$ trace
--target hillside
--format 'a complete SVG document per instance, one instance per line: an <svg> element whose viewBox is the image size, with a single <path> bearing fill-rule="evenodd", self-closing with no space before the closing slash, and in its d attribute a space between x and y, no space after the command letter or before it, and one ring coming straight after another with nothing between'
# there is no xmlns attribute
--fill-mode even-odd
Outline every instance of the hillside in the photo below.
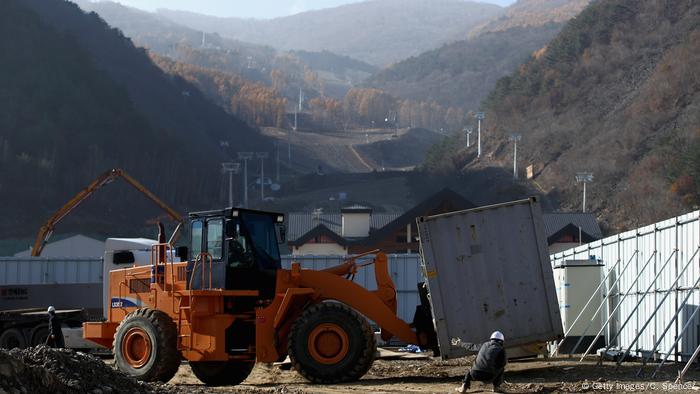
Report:
<svg viewBox="0 0 700 394"><path fill-rule="evenodd" d="M365 85L384 90L396 96L416 100L435 101L442 105L473 109L477 109L481 101L493 89L498 79L509 74L535 51L554 38L561 28L560 24L551 23L541 27L517 27L502 31L485 33L477 37L452 43L397 63L377 73L364 82Z"/></svg>
<svg viewBox="0 0 700 394"><path fill-rule="evenodd" d="M487 116L485 123L486 156L492 159L475 165L511 165L512 146L507 137L515 131L523 134L517 150L521 168L533 164L537 182L548 191L559 194L568 209L581 209L581 186L574 182L575 173L582 171L594 172L594 181L588 186L588 208L609 221L613 228L629 228L675 215L697 207L700 199L700 3L684 1L641 1L608 0L595 2L569 23L557 38L510 76L500 80L484 105Z"/></svg>
<svg viewBox="0 0 700 394"><path fill-rule="evenodd" d="M480 103L495 86L498 79L511 73L534 52L540 49L558 34L564 23L583 9L589 0L520 0L505 9L503 13L482 23L470 31L468 38L453 42L396 63L380 71L365 81L364 85L384 90L398 97L417 100L435 101L444 106L452 106L470 110L478 110Z"/></svg>
<svg viewBox="0 0 700 394"><path fill-rule="evenodd" d="M474 28L470 33L470 37L474 37L487 32L494 32L507 30L516 27L531 27L542 26L551 23L564 23L579 14L592 0L518 0L507 8L504 14L493 20L488 21Z"/></svg>
<svg viewBox="0 0 700 394"><path fill-rule="evenodd" d="M327 9L305 12L291 16L265 20L214 17L179 11L159 10L158 14L175 22L199 30L214 32L238 40L271 46L282 50L329 51L354 58L378 66L383 66L437 47L445 43L463 38L475 26L502 13L503 9L495 5L456 0L373 0Z"/></svg>
<svg viewBox="0 0 700 394"><path fill-rule="evenodd" d="M197 30L174 22L158 14L146 12L109 1L73 0L84 10L96 13L112 26L118 28L137 45L145 47L152 53L178 61L197 66L234 74L252 82L261 82L272 86L281 75L291 88L281 91L291 99L297 97L299 88L309 91L321 89L312 83L307 83L307 74L313 73L322 85L324 93L336 98L342 98L351 87L376 71L375 67L360 61L326 51L319 52L299 51L286 52L277 50L269 46L254 44L224 37L208 29Z"/></svg>
<svg viewBox="0 0 700 394"><path fill-rule="evenodd" d="M223 140L237 141L241 149L266 149L267 140L202 96L195 87L180 79L168 76L152 63L144 51L134 47L130 40L108 26L94 14L88 15L71 3L55 0L8 0L0 3L0 52L4 53L0 67L0 163L0 203L7 210L0 224L0 236L23 236L34 233L45 219L99 173L113 167L124 168L167 202L182 210L218 205L219 176L209 176L217 173L225 156L218 144ZM61 226L63 231L101 228L105 233L149 226L144 220L161 214L139 195L123 185L114 184L83 206Z"/></svg>

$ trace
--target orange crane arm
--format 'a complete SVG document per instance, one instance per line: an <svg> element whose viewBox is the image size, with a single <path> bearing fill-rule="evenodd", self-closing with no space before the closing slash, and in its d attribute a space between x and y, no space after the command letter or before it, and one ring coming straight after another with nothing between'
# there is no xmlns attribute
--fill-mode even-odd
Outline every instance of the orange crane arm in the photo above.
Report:
<svg viewBox="0 0 700 394"><path fill-rule="evenodd" d="M48 240L54 231L55 225L59 222L86 199L103 186L118 178L122 178L130 185L143 194L166 212L170 218L176 222L177 226L169 242L172 244L176 239L183 221L182 216L167 205L140 183L121 169L111 169L98 176L92 183L82 190L52 215L41 228L38 233L33 247L31 253L32 256L39 256Z"/></svg>

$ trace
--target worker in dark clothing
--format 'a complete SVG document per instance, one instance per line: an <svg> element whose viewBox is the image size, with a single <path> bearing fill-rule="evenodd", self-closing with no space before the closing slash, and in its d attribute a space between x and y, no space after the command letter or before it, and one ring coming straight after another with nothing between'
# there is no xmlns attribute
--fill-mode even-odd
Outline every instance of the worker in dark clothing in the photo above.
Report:
<svg viewBox="0 0 700 394"><path fill-rule="evenodd" d="M48 346L58 348L64 348L65 346L64 339L62 333L61 324L59 319L55 313L55 309L53 306L49 306L48 310L49 318L48 334L45 345Z"/></svg>
<svg viewBox="0 0 700 394"><path fill-rule="evenodd" d="M472 380L484 382L493 384L493 392L502 392L500 386L504 380L504 371L507 359L505 350L503 346L504 340L503 334L499 331L495 331L491 336L489 342L482 344L475 361L471 369L467 371L461 387L454 389L460 393L464 393L470 388L470 384Z"/></svg>

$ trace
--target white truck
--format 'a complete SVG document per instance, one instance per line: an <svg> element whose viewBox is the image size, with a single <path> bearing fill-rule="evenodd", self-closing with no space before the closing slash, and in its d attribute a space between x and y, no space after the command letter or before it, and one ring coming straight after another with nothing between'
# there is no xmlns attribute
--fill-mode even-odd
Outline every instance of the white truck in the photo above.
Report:
<svg viewBox="0 0 700 394"><path fill-rule="evenodd" d="M85 259L26 257L21 258L11 257L0 258L0 347L6 348L34 346L45 342L48 331L48 316L46 312L49 305L54 306L61 321L65 343L68 348L81 349L95 349L99 345L83 339L82 326L83 321L97 321L104 318L108 305L104 302L108 293L108 285L104 281L104 273L127 266L150 264L151 248L158 240L142 238L108 238L105 243L105 251L103 257L98 259Z"/></svg>

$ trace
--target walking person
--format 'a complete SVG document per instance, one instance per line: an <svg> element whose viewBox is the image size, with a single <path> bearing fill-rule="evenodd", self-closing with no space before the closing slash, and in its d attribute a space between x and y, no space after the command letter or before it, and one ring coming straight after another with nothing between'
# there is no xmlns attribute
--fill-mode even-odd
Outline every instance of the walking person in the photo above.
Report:
<svg viewBox="0 0 700 394"><path fill-rule="evenodd" d="M45 345L56 348L64 348L65 346L64 339L62 333L61 324L60 319L56 316L55 312L55 308L53 306L49 306L47 311L49 316L48 334Z"/></svg>
<svg viewBox="0 0 700 394"><path fill-rule="evenodd" d="M470 387L471 380L492 383L494 392L503 392L500 387L504 380L504 371L507 359L505 350L503 346L504 342L504 335L499 331L494 331L491 336L489 342L482 344L475 361L471 369L467 370L462 385L454 390L464 394Z"/></svg>

